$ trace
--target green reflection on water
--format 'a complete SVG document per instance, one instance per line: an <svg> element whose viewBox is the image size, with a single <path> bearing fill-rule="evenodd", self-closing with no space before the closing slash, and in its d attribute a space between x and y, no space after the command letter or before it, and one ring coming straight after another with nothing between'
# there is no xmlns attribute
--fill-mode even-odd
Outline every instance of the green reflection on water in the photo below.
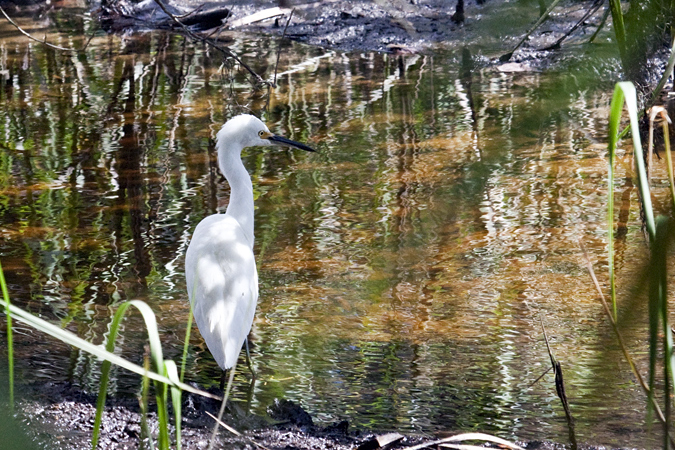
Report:
<svg viewBox="0 0 675 450"><path fill-rule="evenodd" d="M4 119L0 124L0 250L14 301L98 343L104 339L114 305L133 297L148 301L157 314L168 358L179 359L188 311L183 278L183 256L192 231L202 217L225 209L229 191L217 169L212 138L225 119L247 109L263 115L271 130L319 148L314 156L269 149L249 149L243 154L256 194L256 241L261 283L259 308L252 335L254 365L259 375L250 406L259 413L279 395L298 401L320 420L349 419L357 425L422 432L477 429L521 438L567 440L562 410L550 384L529 385L547 368L538 317L544 316L559 359L569 367L566 379L580 438L598 443L642 443L643 398L630 382L630 373L597 356L608 347L605 322L583 269L578 242L581 238L595 261L604 262L604 138L612 57L604 47L579 48L561 73L509 74L487 69L462 70L462 53L444 49L425 55L344 54L296 45L282 56L279 88L271 92L251 92L244 72L220 67L221 60L176 36L150 33L127 40L98 35L82 55L58 55L14 36L0 41ZM77 352L37 341L17 350L25 382L66 379L94 391L99 373L98 362ZM276 60L275 39L236 37L231 46L251 59L257 72L270 74ZM220 373L197 333L192 334L188 378L205 386L216 385ZM130 318L124 332L123 355L141 363L144 336L139 318ZM625 259L641 257L639 226L634 216L623 243ZM139 380L117 371L111 393L125 396L138 391ZM246 372L238 376L235 397L245 400L248 383ZM295 66L312 57L316 63L294 72ZM627 182L622 195L633 191Z"/></svg>

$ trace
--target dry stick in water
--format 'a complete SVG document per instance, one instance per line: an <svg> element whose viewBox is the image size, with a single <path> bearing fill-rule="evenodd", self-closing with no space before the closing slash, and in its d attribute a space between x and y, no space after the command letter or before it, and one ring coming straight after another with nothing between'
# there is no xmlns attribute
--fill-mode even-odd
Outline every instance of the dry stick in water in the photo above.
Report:
<svg viewBox="0 0 675 450"><path fill-rule="evenodd" d="M494 436L483 433L465 433L458 435L452 436L438 440L428 442L410 447L406 447L405 450L419 450L436 445L444 447L455 448L485 448L483 447L477 447L470 445L454 445L449 443L460 442L471 440L479 440L494 443L511 450L525 450L516 444Z"/></svg>
<svg viewBox="0 0 675 450"><path fill-rule="evenodd" d="M292 18L295 9L292 9L290 13L284 29L281 37L279 41L279 46L276 61L273 81L270 87L277 88L276 83L278 70L278 66L280 57L281 49L281 45L285 36L288 27Z"/></svg>
<svg viewBox="0 0 675 450"><path fill-rule="evenodd" d="M218 45L212 40L194 33L174 15L169 12L161 0L154 0L163 11L166 14L177 24L181 27L184 33L192 39L199 41L211 46L225 55L232 58L249 72L254 77L256 81L263 85L269 84L249 66L240 59L233 51L226 47L222 47Z"/></svg>
<svg viewBox="0 0 675 450"><path fill-rule="evenodd" d="M560 0L554 0L545 12L541 15L539 19L535 24L523 37L518 43L510 52L503 55L499 58L499 62L505 62L510 60L514 53L529 37L548 17L551 11L556 7Z"/></svg>
<svg viewBox="0 0 675 450"><path fill-rule="evenodd" d="M606 9L596 30L588 41L589 44L593 43L595 39L604 26L608 18L611 11L611 9L609 5L608 5Z"/></svg>
<svg viewBox="0 0 675 450"><path fill-rule="evenodd" d="M552 370L553 370L553 367L548 367L546 371L540 375L537 379L528 386L528 388L530 388L540 381L542 378Z"/></svg>
<svg viewBox="0 0 675 450"><path fill-rule="evenodd" d="M544 325L543 318L540 317L541 324L547 348L555 378L555 384L556 392L562 403L565 413L568 425L569 435L573 449L577 449L577 443L575 434L574 421L570 411L569 404L565 391L563 376L561 365L556 359L552 352Z"/></svg>
<svg viewBox="0 0 675 450"><path fill-rule="evenodd" d="M234 366L230 370L229 378L220 409L218 415L208 446L207 450L212 450L218 430L219 424L222 423L222 419L225 409L226 405L232 385L237 364L235 360Z"/></svg>
<svg viewBox="0 0 675 450"><path fill-rule="evenodd" d="M540 50L545 51L559 49L563 41L569 37L573 32L601 7L605 0L595 0L595 1L581 19L567 32L553 44Z"/></svg>
<svg viewBox="0 0 675 450"><path fill-rule="evenodd" d="M653 157L654 149L654 122L658 113L658 107L653 107L648 111L649 117L648 146L647 153L647 163L646 167L647 181L651 187L651 173Z"/></svg>
<svg viewBox="0 0 675 450"><path fill-rule="evenodd" d="M675 181L673 171L672 157L670 152L669 125L671 120L666 110L663 106L654 106L648 110L650 122L648 149L649 159L649 166L651 167L653 148L653 131L655 123L655 119L660 116L663 130L664 142L668 176L670 184L671 199L674 211L675 209Z"/></svg>
<svg viewBox="0 0 675 450"><path fill-rule="evenodd" d="M0 6L0 12L17 30L30 39L35 41L55 50L70 52L77 52L77 50L70 48L66 48L50 44L46 40L41 40L36 38L24 30L8 16L6 12Z"/></svg>
<svg viewBox="0 0 675 450"><path fill-rule="evenodd" d="M247 439L254 445L265 450L269 450L268 448L258 443L249 437L242 434L235 429L226 424L212 414L206 410L206 414L217 422L221 426L233 434L239 437Z"/></svg>
<svg viewBox="0 0 675 450"><path fill-rule="evenodd" d="M591 261L582 244L580 242L580 246L587 264L587 268L598 293L601 299L603 306L611 324L625 358L638 382L642 388L647 398L651 398L651 402L659 421L663 424L667 422L654 396L649 396L650 390L637 369L624 343L616 322L607 303L594 271ZM672 436L668 432L668 438L672 446L675 447L675 441Z"/></svg>

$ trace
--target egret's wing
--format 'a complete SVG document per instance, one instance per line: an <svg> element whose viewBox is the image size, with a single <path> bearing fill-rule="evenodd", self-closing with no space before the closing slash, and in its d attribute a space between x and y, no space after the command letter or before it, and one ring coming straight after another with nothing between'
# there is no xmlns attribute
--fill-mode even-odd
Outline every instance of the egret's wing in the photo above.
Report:
<svg viewBox="0 0 675 450"><path fill-rule="evenodd" d="M226 215L215 215L205 218L196 228L186 254L185 269L188 292L197 325L208 347L221 369L231 368L237 359L244 341L251 328L258 298L258 279L254 256L249 243L236 220Z"/></svg>

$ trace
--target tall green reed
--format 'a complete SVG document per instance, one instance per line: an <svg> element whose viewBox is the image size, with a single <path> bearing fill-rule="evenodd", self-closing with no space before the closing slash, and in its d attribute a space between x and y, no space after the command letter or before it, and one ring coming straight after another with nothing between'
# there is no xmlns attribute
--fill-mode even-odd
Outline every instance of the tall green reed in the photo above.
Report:
<svg viewBox="0 0 675 450"><path fill-rule="evenodd" d="M608 145L609 153L608 190L608 260L610 280L610 298L615 321L617 317L616 295L614 265L614 251L613 247L614 239L614 170L616 153L619 137L619 130L624 103L628 113L635 157L634 158L639 179L638 188L645 212L646 225L649 235L653 238L655 230L651 199L644 160L642 156L642 146L639 132L638 117L637 95L634 85L629 82L621 82L616 85L610 106L609 133Z"/></svg>
<svg viewBox="0 0 675 450"><path fill-rule="evenodd" d="M664 448L675 446L675 442L670 435L671 423L671 401L670 397L675 369L673 358L673 338L668 319L667 262L667 253L672 237L670 219L664 216L654 218L648 172L642 146L638 121L637 95L633 83L623 82L616 85L610 108L609 135L608 212L608 258L612 312L608 313L620 343L624 347L617 325L616 283L614 261L614 166L624 103L628 113L633 144L633 152L643 215L649 243L650 252L648 278L649 294L648 308L649 314L649 384L645 384L625 348L624 353L636 377L647 394L648 400L648 419L654 411L664 428ZM664 388L663 397L664 412L661 411L655 397L655 382L659 349L663 349ZM666 155L674 211L675 213L675 188L673 180L667 121L664 120ZM654 134L650 131L650 151Z"/></svg>
<svg viewBox="0 0 675 450"><path fill-rule="evenodd" d="M8 358L8 374L9 386L8 388L10 409L13 409L14 403L14 379L13 346L13 341L12 318L10 311L10 301L6 282L4 276L4 272L0 263L0 288L2 291L4 302L4 307L6 312L7 332Z"/></svg>

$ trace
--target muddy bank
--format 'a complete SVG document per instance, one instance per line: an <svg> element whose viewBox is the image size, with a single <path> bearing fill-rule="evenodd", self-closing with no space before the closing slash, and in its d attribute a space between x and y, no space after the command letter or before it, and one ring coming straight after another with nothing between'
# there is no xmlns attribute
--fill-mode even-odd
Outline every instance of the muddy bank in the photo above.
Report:
<svg viewBox="0 0 675 450"><path fill-rule="evenodd" d="M268 408L268 417L263 417L247 414L240 405L234 404L227 413L224 421L242 432L242 436L235 436L221 429L216 448L244 449L249 448L316 450L375 450L379 448L401 449L447 436L406 436L390 431L355 430L350 427L348 420L327 424L315 424L312 417L298 405L284 400L279 400ZM19 401L15 417L28 441L36 447L63 450L90 449L95 412L96 397L81 391L69 383L47 383L38 388L31 398ZM102 424L102 430L99 448L114 450L141 448L141 417L138 406L133 399L113 399L108 401ZM182 449L206 449L214 421L205 413L217 414L219 403L186 394L183 404ZM542 441L516 442L526 449L550 450L570 448L566 445ZM156 416L152 412L147 423L155 436L157 432ZM578 445L579 450L591 450L605 448L588 445ZM171 440L175 443L175 430L171 429ZM21 448L30 448L25 444Z"/></svg>
<svg viewBox="0 0 675 450"><path fill-rule="evenodd" d="M596 45L610 44L618 51L614 69L598 68L598 72L616 70L616 79L631 79L645 97L649 97L661 76L670 53L669 37L656 32L649 46L644 49L644 59L627 68L622 65L612 28L609 6L593 1L562 1L554 7L539 26L532 28L544 11L534 2L518 2L503 0L352 1L330 0L323 2L262 2L256 6L231 4L227 21L230 31L281 36L313 46L340 51L373 51L399 54L418 53L432 53L439 48L469 51L476 67L492 67L504 72L527 72L549 70L565 70L566 63L574 63L578 49L592 42ZM267 7L268 19L250 22L251 16L263 7ZM279 3L288 3L283 15L274 16L272 8Z"/></svg>
<svg viewBox="0 0 675 450"><path fill-rule="evenodd" d="M288 6L294 11L290 22L283 16L234 27L238 30L255 33L284 34L289 38L314 46L344 51L421 52L428 50L439 44L464 46L476 43L500 46L504 53L524 35L531 24L520 28L516 25L507 36L503 30L495 31L482 24L496 20L501 15L508 20L511 15L521 15L528 10L535 22L539 11L534 3L528 8L503 0L478 1L474 0L463 1L462 20L457 15L457 1L437 0L396 2L374 1L332 1L293 5ZM557 8L542 27L537 30L525 44L523 48L526 52L550 46L571 29L590 7L592 2L573 4L564 4ZM583 35L589 30L593 32L600 23L603 10L598 10L587 19L575 35ZM232 6L228 23L237 24L255 11L245 7Z"/></svg>
<svg viewBox="0 0 675 450"><path fill-rule="evenodd" d="M347 51L391 51L402 48L418 52L435 43L454 41L462 26L452 19L455 2L440 1L414 2L329 1L324 3L296 7L285 33L286 37L314 46ZM286 17L258 22L237 28L247 32L281 34L288 23ZM247 11L232 7L232 21L241 20Z"/></svg>
<svg viewBox="0 0 675 450"><path fill-rule="evenodd" d="M423 52L437 45L465 46L474 44L495 46L495 51L508 52L526 32L541 13L535 2L525 5L504 0L463 0L459 9L457 0L397 1L354 1L332 0L316 2L262 0L253 2L235 1L198 2L193 0L187 4L183 2L167 2L167 10L162 10L153 2L144 2L139 6L120 1L115 8L104 7L95 10L100 16L103 27L110 32L135 31L157 28L180 28L165 12L181 16L191 30L210 37L228 38L228 33L237 32L277 35L318 47L343 51ZM601 25L604 8L594 8L594 2L564 2L555 8L544 24L535 31L522 46L526 54L552 46L581 20L580 24L571 37L572 42L581 37L586 39ZM495 22L514 21L511 28L495 29ZM222 28L214 27L214 21L226 23Z"/></svg>

